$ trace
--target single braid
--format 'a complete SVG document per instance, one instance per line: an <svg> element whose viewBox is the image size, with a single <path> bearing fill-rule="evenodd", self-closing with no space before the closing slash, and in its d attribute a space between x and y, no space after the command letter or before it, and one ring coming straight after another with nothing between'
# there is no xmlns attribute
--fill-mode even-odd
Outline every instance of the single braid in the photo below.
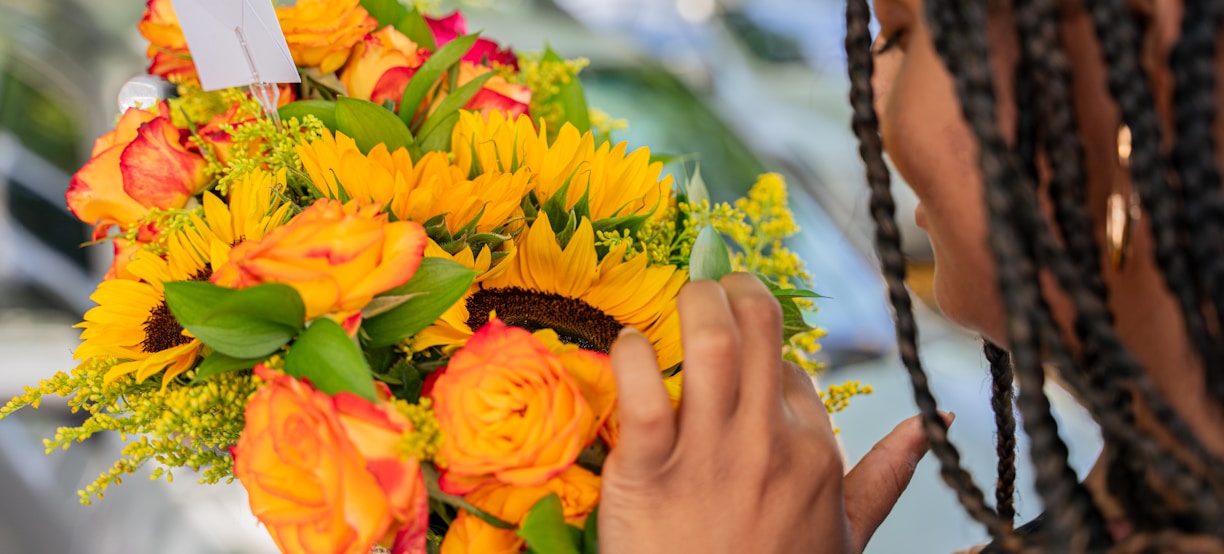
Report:
<svg viewBox="0 0 1224 554"><path fill-rule="evenodd" d="M1033 194L1033 190L1020 190L1024 185L1019 178L1017 163L996 129L993 78L986 54L985 17L979 2L969 1L955 5L951 2L927 2L935 47L952 73L965 118L979 139L979 158L989 214L989 242L996 264L999 283L1007 313L1008 337L1020 390L1018 405L1024 417L1024 427L1032 442L1031 451L1036 473L1036 487L1045 505L1061 508L1051 520L1051 537L1046 547L1058 551L1079 552L1108 539L1101 515L1069 465L1066 445L1059 436L1043 387L1045 378L1041 360L1039 309L1044 309L1034 260L1025 253L1033 249L1017 226L1025 222L1013 213L1016 195ZM941 22L959 20L959 27L945 28ZM956 44L951 36L957 36L962 43Z"/></svg>
<svg viewBox="0 0 1224 554"><path fill-rule="evenodd" d="M989 362L992 386L992 409L994 413L997 432L996 441L997 466L996 501L996 509L1001 519L1012 521L1015 517L1014 501L1016 470L1015 460L1016 450L1016 421L1014 411L1014 375L1009 354L1005 350L988 341L984 346L985 356Z"/></svg>
<svg viewBox="0 0 1224 554"><path fill-rule="evenodd" d="M1221 189L1221 175L1215 156L1217 143L1214 131L1217 114L1216 52L1221 24L1224 19L1224 4L1217 0L1186 0L1180 38L1169 60L1174 78L1174 112L1177 137L1172 157L1184 200L1186 231L1194 240L1189 241L1189 252L1200 275L1202 289L1213 307L1217 332L1224 329L1224 193ZM1206 375L1209 389L1217 402L1224 402L1224 374L1217 368Z"/></svg>
<svg viewBox="0 0 1224 554"><path fill-rule="evenodd" d="M928 378L917 353L917 329L911 301L905 283L906 268L901 250L899 229L894 218L895 205L890 188L890 174L883 160L883 147L879 134L871 81L874 64L871 51L870 11L866 0L848 0L846 46L851 87L850 99L854 111L852 126L860 143L860 154L867 168L867 179L871 192L870 209L876 224L876 249L894 310L900 357L909 374L931 451L939 461L943 479L953 490L971 517L983 524L998 542L1014 545L1010 523L1002 520L985 502L983 494L961 465L959 451L948 441L946 424L937 411L937 406L928 384Z"/></svg>

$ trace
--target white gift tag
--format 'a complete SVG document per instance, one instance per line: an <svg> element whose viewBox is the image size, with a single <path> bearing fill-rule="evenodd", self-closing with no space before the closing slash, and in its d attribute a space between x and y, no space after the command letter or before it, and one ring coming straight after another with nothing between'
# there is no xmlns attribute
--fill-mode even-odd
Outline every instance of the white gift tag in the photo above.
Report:
<svg viewBox="0 0 1224 554"><path fill-rule="evenodd" d="M274 9L271 0L171 0L203 88L208 91L234 87L248 86L257 82L270 83L301 82Z"/></svg>

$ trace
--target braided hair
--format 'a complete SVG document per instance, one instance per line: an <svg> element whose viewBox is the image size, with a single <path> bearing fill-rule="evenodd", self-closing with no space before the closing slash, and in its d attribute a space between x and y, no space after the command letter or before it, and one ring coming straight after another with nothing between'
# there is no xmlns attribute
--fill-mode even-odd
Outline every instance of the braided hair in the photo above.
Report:
<svg viewBox="0 0 1224 554"><path fill-rule="evenodd" d="M1115 330L1086 199L1084 150L1073 106L1071 64L1060 37L1061 5L1057 0L1014 0L1016 31L1021 49L1016 71L1017 137L1010 146L997 130L994 89L985 30L985 8L981 0L925 0L925 15L935 48L951 74L966 122L977 138L989 225L989 242L1005 307L1009 353L988 342L984 350L990 362L999 464L994 508L989 508L962 468L935 410L915 346L916 330L904 279L904 268L871 88L870 15L864 0L847 2L847 46L854 128L867 169L872 214L877 226L876 247L896 315L901 357L909 373L941 473L973 517L984 524L1004 552L1035 548L1042 552L1139 551L1173 547L1204 534L1224 533L1221 465L1152 385L1136 357L1125 346ZM1156 262L1179 305L1192 342L1203 361L1211 394L1224 403L1224 347L1217 333L1224 328L1224 200L1212 134L1216 113L1215 52L1224 10L1219 0L1187 0L1182 35L1171 64L1176 86L1176 144L1171 161L1160 154L1161 129L1152 94L1138 62L1139 31L1122 0L1085 0L1108 67L1108 86L1135 138L1130 168L1153 237ZM1111 492L1118 494L1136 533L1115 545L1097 504L1072 471L1043 387L1043 361L1052 361L1103 427ZM1016 420L1012 412L1013 376L1021 386L1017 404L1029 437L1037 490L1047 508L1040 535L1012 533ZM1074 333L1080 347L1073 355L1059 332L1036 275L1045 269L1053 275L1075 308ZM1186 451L1173 453L1135 426L1133 404L1138 397ZM1048 223L1037 200L1037 154L1045 154L1055 230Z"/></svg>

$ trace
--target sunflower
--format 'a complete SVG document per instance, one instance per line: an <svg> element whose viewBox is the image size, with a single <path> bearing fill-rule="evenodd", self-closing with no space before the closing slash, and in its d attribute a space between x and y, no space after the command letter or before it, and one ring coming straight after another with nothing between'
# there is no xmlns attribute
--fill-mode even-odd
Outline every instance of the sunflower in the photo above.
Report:
<svg viewBox="0 0 1224 554"><path fill-rule="evenodd" d="M543 202L564 190L565 209L572 209L585 198L593 221L633 215L661 215L671 195L673 177L662 175L663 163L651 160L650 149L642 148L628 153L626 144L596 143L592 132L580 134L571 124L563 126L552 144L548 143L546 130L543 126L537 131L529 116L523 115L511 121L498 111L487 116L474 112L463 112L453 134L452 149L456 165L469 175L493 170L515 172L525 168L531 172L533 189L539 201Z"/></svg>
<svg viewBox="0 0 1224 554"><path fill-rule="evenodd" d="M257 170L236 183L231 191L228 205L210 193L205 193L203 215L190 214L188 223L168 231L166 242L167 254L164 258L148 250L137 251L127 268L136 279L110 279L101 283L91 298L98 305L88 311L77 327L82 329L82 342L73 354L76 359L113 358L117 360L104 377L108 383L132 373L139 382L164 370L162 387L193 366L203 344L184 330L166 305L164 282L190 280L207 281L213 267L225 258L232 245L246 238L256 239L285 221L288 207L279 203L275 193L284 186L284 172L274 176Z"/></svg>
<svg viewBox="0 0 1224 554"><path fill-rule="evenodd" d="M645 255L626 256L625 246L616 247L599 260L592 223L585 218L581 221L566 246L560 245L546 213L541 212L535 222L517 238L517 255L506 263L505 272L477 284L433 325L417 335L412 346L418 350L434 346L450 349L461 345L494 314L506 323L535 331L551 328L561 341L591 350L608 352L622 327L631 326L641 330L654 344L662 368L678 365L682 357L675 303L679 289L687 279L686 272L673 266L650 266Z"/></svg>
<svg viewBox="0 0 1224 554"><path fill-rule="evenodd" d="M515 172L491 171L472 176L451 163L447 152L428 152L414 162L404 148L391 152L381 143L363 155L354 140L341 133L327 134L317 140L297 148L305 169L321 195L334 198L361 198L387 206L396 218L425 224L435 244L446 250L446 256L482 274L493 268L498 260L512 253L512 245L503 239L516 232L522 221L521 201L530 189L530 172L525 169Z"/></svg>

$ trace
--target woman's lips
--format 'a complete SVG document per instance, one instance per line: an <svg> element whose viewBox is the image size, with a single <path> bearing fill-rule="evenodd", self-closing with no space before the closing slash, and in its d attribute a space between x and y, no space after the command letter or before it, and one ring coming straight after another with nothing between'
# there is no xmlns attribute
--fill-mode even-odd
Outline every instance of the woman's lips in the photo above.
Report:
<svg viewBox="0 0 1224 554"><path fill-rule="evenodd" d="M914 212L915 222L918 227L927 230L925 211L922 204L920 202L916 207Z"/></svg>

